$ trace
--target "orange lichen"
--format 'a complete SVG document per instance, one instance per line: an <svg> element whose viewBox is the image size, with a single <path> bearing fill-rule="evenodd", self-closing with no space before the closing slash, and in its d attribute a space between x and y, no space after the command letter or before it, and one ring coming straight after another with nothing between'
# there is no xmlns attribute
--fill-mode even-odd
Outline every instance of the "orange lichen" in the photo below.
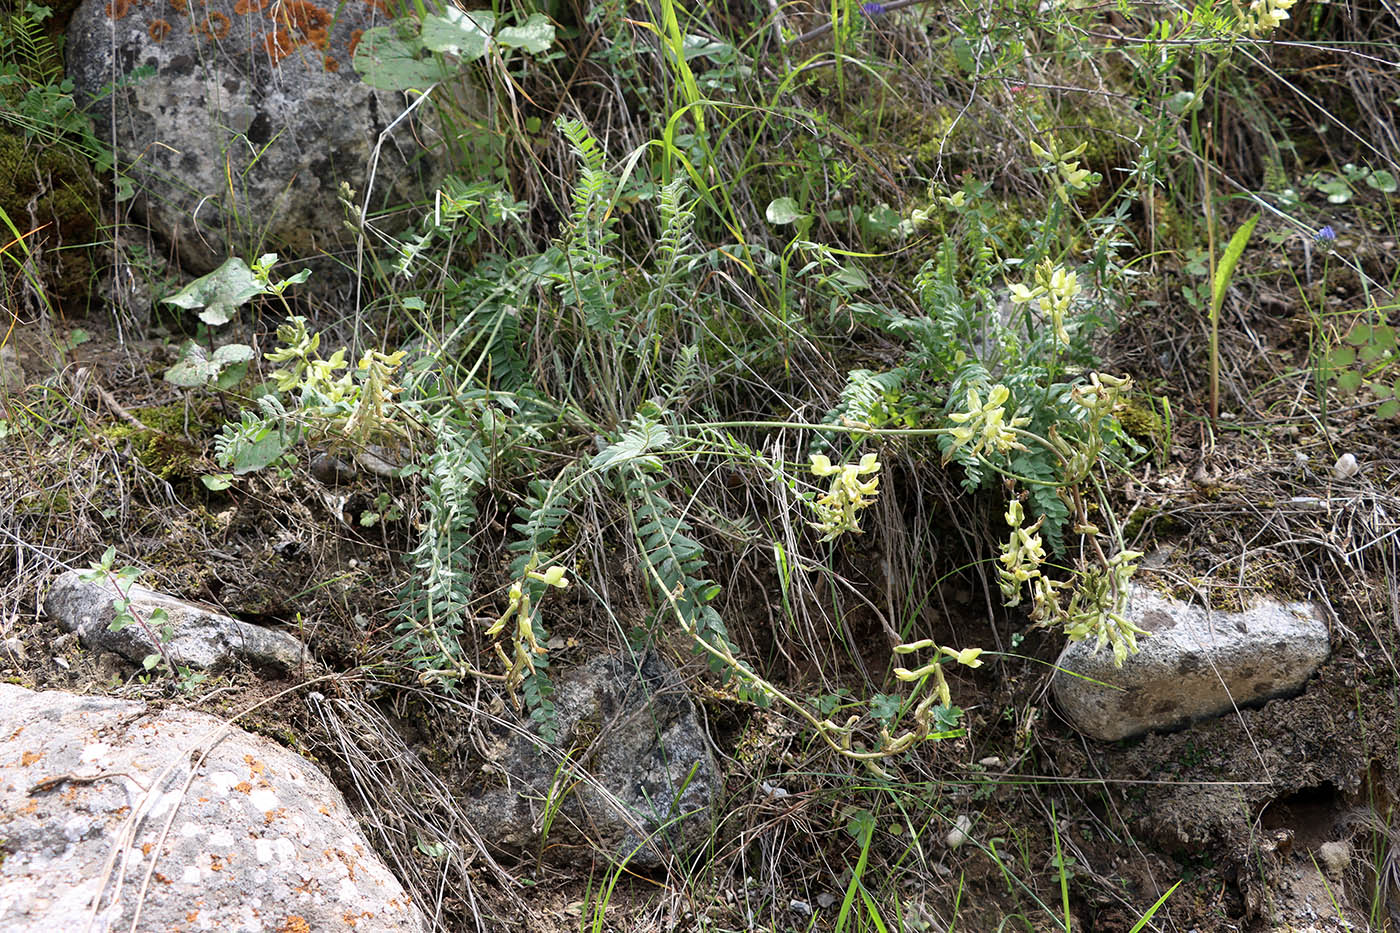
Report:
<svg viewBox="0 0 1400 933"><path fill-rule="evenodd" d="M328 46L328 33L333 21L333 16L329 11L307 0L284 0L268 14L290 32L303 38L305 44L311 44L321 48Z"/></svg>
<svg viewBox="0 0 1400 933"><path fill-rule="evenodd" d="M339 71L339 63L332 56L325 56L323 60L323 67L325 71L334 73Z"/></svg>
<svg viewBox="0 0 1400 933"><path fill-rule="evenodd" d="M363 36L363 30L357 29L351 32L348 45L349 55L353 58L355 51Z"/></svg>
<svg viewBox="0 0 1400 933"><path fill-rule="evenodd" d="M189 0L170 0L172 6L179 15L188 15L189 11Z"/></svg>
<svg viewBox="0 0 1400 933"><path fill-rule="evenodd" d="M387 3L383 0L365 0L366 5L372 8L381 14L388 15L388 10Z"/></svg>
<svg viewBox="0 0 1400 933"><path fill-rule="evenodd" d="M148 28L148 33L151 39L156 43L160 43L172 33L172 28L169 22L163 19L157 19L152 22Z"/></svg>
<svg viewBox="0 0 1400 933"><path fill-rule="evenodd" d="M274 31L267 34L264 38L264 46L272 64L276 65L284 58L292 53L298 45L284 29L277 27Z"/></svg>
<svg viewBox="0 0 1400 933"><path fill-rule="evenodd" d="M231 22L228 16L221 12L216 11L207 14L198 28L199 32L212 40L222 40L229 35L231 28Z"/></svg>
<svg viewBox="0 0 1400 933"><path fill-rule="evenodd" d="M132 5L132 0L111 0L105 7L105 11L109 17L114 20L119 20L125 16L131 11Z"/></svg>
<svg viewBox="0 0 1400 933"><path fill-rule="evenodd" d="M234 12L239 15L248 15L253 13L260 12L267 7L269 0L238 0L234 8Z"/></svg>

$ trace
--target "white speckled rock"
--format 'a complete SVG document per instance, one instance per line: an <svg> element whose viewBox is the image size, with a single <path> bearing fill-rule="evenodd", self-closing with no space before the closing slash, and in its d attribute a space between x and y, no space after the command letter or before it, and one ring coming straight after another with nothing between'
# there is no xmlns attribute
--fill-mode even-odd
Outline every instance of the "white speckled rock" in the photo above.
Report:
<svg viewBox="0 0 1400 933"><path fill-rule="evenodd" d="M1060 656L1051 686L1058 706L1079 731L1099 740L1117 740L1218 715L1236 707L1298 691L1329 653L1328 628L1316 605L1268 601L1241 613L1208 610L1135 586L1129 610L1130 619L1153 635L1139 639L1140 653L1128 657L1121 668L1114 668L1111 650L1094 653L1092 640L1069 645Z"/></svg>
<svg viewBox="0 0 1400 933"><path fill-rule="evenodd" d="M290 931L294 930L421 931L424 918L360 831L338 790L307 759L200 712L149 709L144 703L52 692L39 693L0 683L0 926L6 933L138 930ZM214 745L203 761L191 752Z"/></svg>
<svg viewBox="0 0 1400 933"><path fill-rule="evenodd" d="M133 612L146 620L157 607L166 611L169 622L169 637L161 646L176 665L201 669L221 668L236 660L288 669L300 662L303 647L294 636L245 623L207 608L134 585L127 593ZM115 613L112 600L120 594L110 582L87 581L76 571L67 571L55 580L44 602L45 614L69 631L77 632L83 646L116 652L138 663L159 649L147 630L134 623L114 632L110 629Z"/></svg>
<svg viewBox="0 0 1400 933"><path fill-rule="evenodd" d="M365 30L388 21L386 0L276 0L83 0L72 18L68 35L67 72L79 100L93 109L96 134L114 147L122 172L136 184L136 208L153 230L169 241L175 258L190 272L208 272L232 254L249 259L266 251L279 252L288 271L353 242L344 229L345 210L336 198L342 180L363 194L377 139L405 109L404 95L377 91L362 83L352 66L352 52ZM380 153L372 208L421 199L439 173L404 122ZM317 279L333 265L323 261L317 271Z"/></svg>

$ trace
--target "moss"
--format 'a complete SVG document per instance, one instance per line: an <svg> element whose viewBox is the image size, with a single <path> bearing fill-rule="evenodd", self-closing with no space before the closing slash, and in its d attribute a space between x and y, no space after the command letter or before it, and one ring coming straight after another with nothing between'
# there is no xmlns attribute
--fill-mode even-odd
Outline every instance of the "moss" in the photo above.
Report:
<svg viewBox="0 0 1400 933"><path fill-rule="evenodd" d="M199 434L200 412L196 409L189 410L187 423L187 407L183 403L172 405L131 410L132 414L150 430L143 429L124 421L107 426L100 433L117 444L129 443L137 459L147 470L165 480L194 478L194 462L199 458L199 452L184 439L187 429L193 434Z"/></svg>
<svg viewBox="0 0 1400 933"><path fill-rule="evenodd" d="M41 245L46 265L41 283L48 293L63 302L78 302L87 298L92 271L91 246L97 238L98 218L93 205L99 203L97 183L83 160L62 145L42 144L38 139L27 139L9 124L0 124L0 208L22 234L34 230L27 242L31 248ZM4 242L13 236L7 229L3 229ZM0 100L0 106L10 107L10 103Z"/></svg>

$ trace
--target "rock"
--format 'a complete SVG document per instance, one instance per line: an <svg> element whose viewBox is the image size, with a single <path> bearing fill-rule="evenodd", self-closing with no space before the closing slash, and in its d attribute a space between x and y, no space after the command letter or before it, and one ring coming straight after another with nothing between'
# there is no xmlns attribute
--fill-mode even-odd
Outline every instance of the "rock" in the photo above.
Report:
<svg viewBox="0 0 1400 933"><path fill-rule="evenodd" d="M964 814L957 817L953 827L949 830L944 839L945 844L952 849L958 848L970 840L971 818Z"/></svg>
<svg viewBox="0 0 1400 933"><path fill-rule="evenodd" d="M558 742L547 746L534 733L507 732L499 736L490 758L484 785L471 790L464 806L481 838L505 848L534 851L544 838L544 856L559 858L581 848L595 848L636 868L653 868L701 847L709 840L713 802L721 786L721 775L692 702L675 670L652 652L642 657L608 655L594 659L562 677L553 699L558 713ZM557 804L557 814L546 812L546 800ZM544 822L553 819L546 836Z"/></svg>
<svg viewBox="0 0 1400 933"><path fill-rule="evenodd" d="M0 346L0 398L6 395L22 391L26 384L26 376L18 351L12 346Z"/></svg>
<svg viewBox="0 0 1400 933"><path fill-rule="evenodd" d="M97 134L114 148L123 173L136 184L136 208L153 230L170 241L174 256L189 272L209 272L229 257L279 252L288 275L307 260L353 243L337 193L343 180L363 197L377 138L406 109L403 95L373 90L362 82L352 66L352 51L365 30L387 21L385 0L352 0L343 4L298 0L83 0L69 26L67 63L77 99L92 110ZM422 200L425 182L437 175L436 165L416 142L408 120L380 150L371 207ZM315 263L320 278L335 266Z"/></svg>
<svg viewBox="0 0 1400 933"><path fill-rule="evenodd" d="M1061 653L1051 687L1060 709L1080 732L1106 742L1136 736L1149 731L1174 728L1196 719L1212 717L1241 706L1298 691L1329 654L1328 627L1313 604L1269 601L1242 613L1209 611L1139 587L1134 587L1128 617L1153 635L1139 639L1140 653L1128 657L1121 668L1114 668L1111 650L1095 652L1092 640L1071 644Z"/></svg>
<svg viewBox="0 0 1400 933"><path fill-rule="evenodd" d="M1350 864L1351 858L1351 849L1349 843L1342 841L1330 841L1322 844L1319 848L1317 854L1319 863L1329 877L1335 880L1341 878Z"/></svg>
<svg viewBox="0 0 1400 933"><path fill-rule="evenodd" d="M81 930L191 930L288 931L295 930L418 931L426 928L421 914L356 825L339 791L307 759L200 712L149 709L144 703L52 692L39 693L0 683L0 918L0 928L12 933Z"/></svg>
<svg viewBox="0 0 1400 933"><path fill-rule="evenodd" d="M215 669L240 659L254 665L269 665L288 670L302 660L302 646L296 638L234 619L206 607L187 602L138 586L132 586L127 594L134 614L145 621L157 607L166 611L170 636L161 646L176 665L200 669ZM70 632L75 632L84 646L116 652L138 663L159 649L144 627L132 623L115 633L109 628L116 613L111 602L120 595L116 585L105 581L84 581L79 573L71 570L57 577L44 602L44 613Z"/></svg>

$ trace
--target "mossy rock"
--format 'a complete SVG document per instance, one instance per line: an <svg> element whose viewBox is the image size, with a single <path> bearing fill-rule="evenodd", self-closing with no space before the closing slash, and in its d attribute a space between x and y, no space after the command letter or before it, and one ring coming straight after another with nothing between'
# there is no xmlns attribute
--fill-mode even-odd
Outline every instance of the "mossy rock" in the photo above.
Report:
<svg viewBox="0 0 1400 933"><path fill-rule="evenodd" d="M84 159L62 145L27 136L12 122L0 123L0 207L20 234L25 235L29 250L41 249L43 262L39 284L52 301L56 300L69 312L80 313L90 293L94 266L92 258L100 222L94 206L99 200L99 185ZM0 230L1 242L8 242L15 235L6 227ZM0 106L10 108L10 101L0 101ZM23 251L18 247L11 247L12 255Z"/></svg>

